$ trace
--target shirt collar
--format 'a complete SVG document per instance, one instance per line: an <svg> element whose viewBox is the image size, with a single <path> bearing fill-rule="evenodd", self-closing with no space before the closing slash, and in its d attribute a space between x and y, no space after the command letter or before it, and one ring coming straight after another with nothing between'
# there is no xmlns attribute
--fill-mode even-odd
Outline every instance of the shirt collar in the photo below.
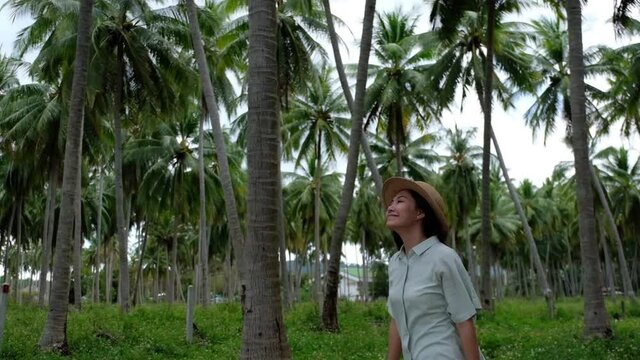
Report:
<svg viewBox="0 0 640 360"><path fill-rule="evenodd" d="M439 242L439 241L438 237L434 235L423 241L422 241L412 248L411 251L412 252L418 255L421 255L429 249L434 245ZM400 257L405 257L407 256L404 251L404 246L403 244L399 252Z"/></svg>

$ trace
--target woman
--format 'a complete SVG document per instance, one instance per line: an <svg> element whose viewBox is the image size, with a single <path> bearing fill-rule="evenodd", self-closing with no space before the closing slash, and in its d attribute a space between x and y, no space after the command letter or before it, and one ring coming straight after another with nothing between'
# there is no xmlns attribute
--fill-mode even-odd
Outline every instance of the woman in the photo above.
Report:
<svg viewBox="0 0 640 360"><path fill-rule="evenodd" d="M448 227L442 197L430 184L397 177L386 180L383 189L383 200L386 206L386 224L402 242L400 250L392 256L389 262L389 290L388 307L390 316L388 360L397 360L402 353L405 360L444 359L459 359L474 360L481 359L474 323L476 312L481 306L467 273L457 253L443 243L447 239Z"/></svg>

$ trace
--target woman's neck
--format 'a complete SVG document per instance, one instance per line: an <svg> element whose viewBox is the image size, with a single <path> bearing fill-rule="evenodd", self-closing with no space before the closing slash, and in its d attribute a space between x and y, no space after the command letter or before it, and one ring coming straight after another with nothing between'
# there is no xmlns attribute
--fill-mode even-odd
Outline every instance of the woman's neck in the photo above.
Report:
<svg viewBox="0 0 640 360"><path fill-rule="evenodd" d="M398 231L396 231L402 240L404 245L404 251L406 255L412 248L420 243L426 239L426 236L422 233L422 229L418 227L418 228L412 227L414 228L405 229Z"/></svg>

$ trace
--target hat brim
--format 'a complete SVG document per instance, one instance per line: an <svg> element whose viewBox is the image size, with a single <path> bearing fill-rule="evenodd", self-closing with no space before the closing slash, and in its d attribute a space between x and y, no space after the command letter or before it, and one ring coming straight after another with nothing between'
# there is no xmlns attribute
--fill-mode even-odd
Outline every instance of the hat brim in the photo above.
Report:
<svg viewBox="0 0 640 360"><path fill-rule="evenodd" d="M393 177L386 180L383 186L383 192L382 196L385 207L388 207L397 193L403 190L411 190L418 194L423 198L424 198L431 208L440 225L442 231L446 234L449 228L445 213L443 200L441 196L434 187L424 182L418 182L408 179L400 177Z"/></svg>

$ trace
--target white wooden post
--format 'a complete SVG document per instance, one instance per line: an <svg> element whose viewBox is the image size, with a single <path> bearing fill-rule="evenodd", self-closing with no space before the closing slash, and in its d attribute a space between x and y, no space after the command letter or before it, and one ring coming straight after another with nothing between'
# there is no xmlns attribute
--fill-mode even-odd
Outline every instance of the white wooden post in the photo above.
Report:
<svg viewBox="0 0 640 360"><path fill-rule="evenodd" d="M193 319L195 303L195 297L193 284L188 286L187 303L187 308L186 331L186 336L187 342L191 343L193 339Z"/></svg>
<svg viewBox="0 0 640 360"><path fill-rule="evenodd" d="M2 290L0 293L0 348L1 350L3 340L5 321L7 312L7 308L9 300L10 285L7 282L2 285Z"/></svg>

